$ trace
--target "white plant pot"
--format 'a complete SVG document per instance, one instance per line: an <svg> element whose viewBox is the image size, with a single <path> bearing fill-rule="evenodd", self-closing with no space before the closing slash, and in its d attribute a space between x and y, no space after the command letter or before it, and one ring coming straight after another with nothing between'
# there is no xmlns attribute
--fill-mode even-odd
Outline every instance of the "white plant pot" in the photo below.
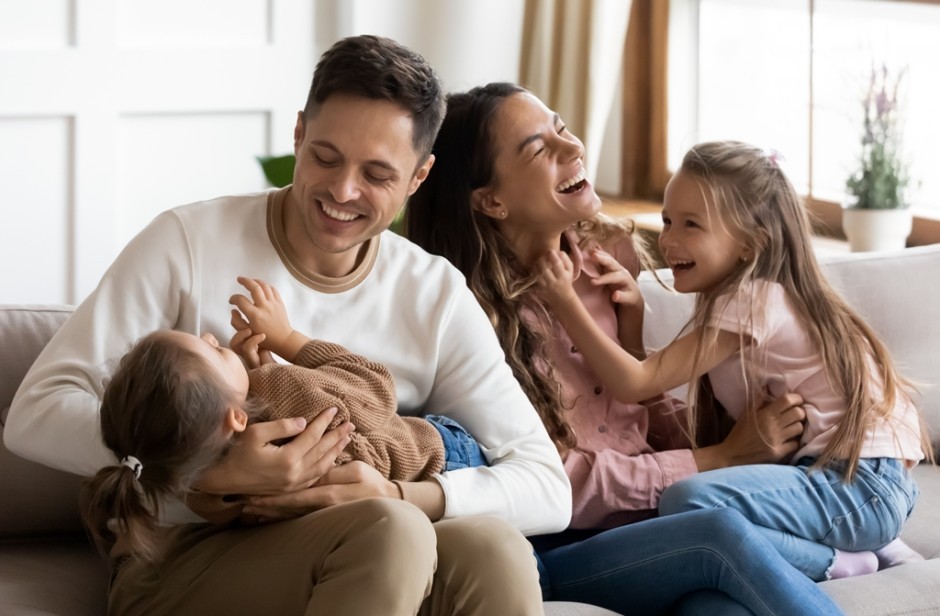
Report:
<svg viewBox="0 0 940 616"><path fill-rule="evenodd" d="M909 208L897 209L868 209L844 208L842 214L842 227L847 238L852 252L904 249L906 245L906 241L912 230L912 214Z"/></svg>

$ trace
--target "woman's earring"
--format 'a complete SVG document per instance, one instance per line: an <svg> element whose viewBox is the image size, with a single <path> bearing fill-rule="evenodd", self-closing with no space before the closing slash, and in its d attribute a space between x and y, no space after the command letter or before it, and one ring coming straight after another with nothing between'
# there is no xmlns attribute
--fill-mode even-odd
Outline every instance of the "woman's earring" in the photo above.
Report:
<svg viewBox="0 0 940 616"><path fill-rule="evenodd" d="M500 217L501 219L505 219L507 217L508 213L506 210L502 210L500 213Z"/></svg>

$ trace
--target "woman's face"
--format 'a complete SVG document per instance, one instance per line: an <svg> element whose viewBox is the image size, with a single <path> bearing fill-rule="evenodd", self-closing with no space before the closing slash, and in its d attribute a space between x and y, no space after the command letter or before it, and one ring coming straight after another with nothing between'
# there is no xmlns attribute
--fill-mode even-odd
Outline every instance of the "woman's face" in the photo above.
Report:
<svg viewBox="0 0 940 616"><path fill-rule="evenodd" d="M568 131L559 116L533 95L525 92L508 96L497 109L492 128L495 154L494 165L494 179L490 186L484 188L484 211L498 220L504 235L512 235L512 227L530 233L556 236L576 222L593 216L601 207L600 200L590 182L586 179L583 162L584 150L582 142Z"/></svg>

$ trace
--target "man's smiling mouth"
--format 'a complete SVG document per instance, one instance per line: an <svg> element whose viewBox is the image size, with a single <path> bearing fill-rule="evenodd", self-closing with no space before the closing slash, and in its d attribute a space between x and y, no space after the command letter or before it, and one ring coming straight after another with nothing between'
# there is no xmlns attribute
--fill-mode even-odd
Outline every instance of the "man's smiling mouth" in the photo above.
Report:
<svg viewBox="0 0 940 616"><path fill-rule="evenodd" d="M360 216L355 213L342 211L331 207L321 201L320 204L321 211L329 218L343 222L348 222L354 220Z"/></svg>

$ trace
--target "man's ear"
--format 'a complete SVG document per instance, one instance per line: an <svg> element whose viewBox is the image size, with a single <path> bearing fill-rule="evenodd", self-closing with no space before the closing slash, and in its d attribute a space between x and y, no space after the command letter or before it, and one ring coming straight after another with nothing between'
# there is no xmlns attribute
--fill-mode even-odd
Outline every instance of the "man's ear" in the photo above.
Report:
<svg viewBox="0 0 940 616"><path fill-rule="evenodd" d="M426 180L435 161L435 156L431 153L424 163L418 167L409 185L408 196L412 195L425 180Z"/></svg>
<svg viewBox="0 0 940 616"><path fill-rule="evenodd" d="M471 196L471 201L473 209L489 217L496 219L502 219L506 218L506 209L495 197L490 187L481 187L472 191Z"/></svg>
<svg viewBox="0 0 940 616"><path fill-rule="evenodd" d="M234 433L238 433L242 432L246 429L248 421L248 414L242 409L233 407L229 407L226 413L224 426L226 430L230 430Z"/></svg>
<svg viewBox="0 0 940 616"><path fill-rule="evenodd" d="M305 133L305 124L304 113L302 110L298 112L294 132L294 140L295 156L297 156L299 148L302 145Z"/></svg>

